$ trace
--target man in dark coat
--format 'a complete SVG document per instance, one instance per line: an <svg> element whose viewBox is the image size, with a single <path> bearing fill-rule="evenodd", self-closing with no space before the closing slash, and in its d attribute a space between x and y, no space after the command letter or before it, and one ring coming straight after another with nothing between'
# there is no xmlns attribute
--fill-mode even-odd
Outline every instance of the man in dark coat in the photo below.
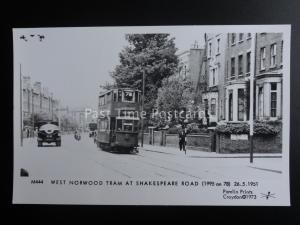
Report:
<svg viewBox="0 0 300 225"><path fill-rule="evenodd" d="M179 132L179 147L181 152L181 150L185 151L185 155L186 154L186 150L185 145L186 147L186 136L187 134L183 126L182 128Z"/></svg>

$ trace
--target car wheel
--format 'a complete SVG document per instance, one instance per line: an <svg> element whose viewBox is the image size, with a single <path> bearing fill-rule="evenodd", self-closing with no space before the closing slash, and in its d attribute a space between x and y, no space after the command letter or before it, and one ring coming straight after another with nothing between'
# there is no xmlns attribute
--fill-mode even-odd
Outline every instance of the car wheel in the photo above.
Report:
<svg viewBox="0 0 300 225"><path fill-rule="evenodd" d="M38 147L42 147L42 142L40 141L38 141Z"/></svg>
<svg viewBox="0 0 300 225"><path fill-rule="evenodd" d="M56 146L60 147L61 146L61 142L59 140L57 143L56 141Z"/></svg>

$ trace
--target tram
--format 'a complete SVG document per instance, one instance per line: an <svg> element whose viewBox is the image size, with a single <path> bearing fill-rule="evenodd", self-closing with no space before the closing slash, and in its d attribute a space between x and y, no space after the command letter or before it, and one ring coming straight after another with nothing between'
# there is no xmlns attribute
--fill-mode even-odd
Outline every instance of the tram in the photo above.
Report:
<svg viewBox="0 0 300 225"><path fill-rule="evenodd" d="M119 88L110 90L99 95L99 100L98 111L99 113L97 121L97 135L95 139L97 146L103 150L126 153L137 151L138 143L138 138L140 122L141 100L141 92L138 90L126 88Z"/></svg>

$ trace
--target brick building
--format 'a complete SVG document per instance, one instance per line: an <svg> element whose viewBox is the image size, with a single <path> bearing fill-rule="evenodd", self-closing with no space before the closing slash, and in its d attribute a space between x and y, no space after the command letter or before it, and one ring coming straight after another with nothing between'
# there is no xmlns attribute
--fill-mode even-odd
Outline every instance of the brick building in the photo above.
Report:
<svg viewBox="0 0 300 225"><path fill-rule="evenodd" d="M204 53L204 49L199 47L198 45L195 41L195 45L194 43L189 50L184 51L177 54L179 60L178 71L178 76L179 76L185 79L186 78L191 79L192 83L196 86L200 73L201 67L201 63L203 59Z"/></svg>
<svg viewBox="0 0 300 225"><path fill-rule="evenodd" d="M251 48L252 38L251 33L229 33L227 34L206 34L206 49L205 61L206 85L205 90L202 95L205 109L205 114L209 116L210 122L217 122L222 120L230 122L245 122L249 120L249 79L251 63ZM281 119L282 115L282 66L283 38L282 33L258 33L255 37L255 74L254 107L254 118L260 120Z"/></svg>
<svg viewBox="0 0 300 225"><path fill-rule="evenodd" d="M226 63L226 54L227 34L220 33L218 34L205 34L206 48L206 74L207 86L205 91L202 96L205 112L206 117L209 117L209 121L215 123L225 118L224 100L225 90L224 86L225 82Z"/></svg>

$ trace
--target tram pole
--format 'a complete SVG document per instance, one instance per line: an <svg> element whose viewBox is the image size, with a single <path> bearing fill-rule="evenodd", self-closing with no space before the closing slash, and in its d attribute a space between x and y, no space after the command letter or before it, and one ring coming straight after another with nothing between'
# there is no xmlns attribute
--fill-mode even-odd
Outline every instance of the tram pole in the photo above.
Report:
<svg viewBox="0 0 300 225"><path fill-rule="evenodd" d="M23 95L22 79L22 66L20 63L20 132L21 130L20 135L20 145L23 146L23 97L22 93Z"/></svg>
<svg viewBox="0 0 300 225"><path fill-rule="evenodd" d="M250 163L253 163L253 142L254 124L254 87L255 71L255 67L256 49L256 33L252 33L251 54L251 58L250 63L251 61L250 75L249 80L250 78L250 106L249 121L250 133L249 131L250 150Z"/></svg>
<svg viewBox="0 0 300 225"><path fill-rule="evenodd" d="M142 80L142 106L141 110L142 114L141 121L141 128L142 132L141 136L142 134L141 139L141 147L143 147L144 137L144 117L143 119L144 112L143 114L144 108L144 100L145 84L145 72L143 69Z"/></svg>

